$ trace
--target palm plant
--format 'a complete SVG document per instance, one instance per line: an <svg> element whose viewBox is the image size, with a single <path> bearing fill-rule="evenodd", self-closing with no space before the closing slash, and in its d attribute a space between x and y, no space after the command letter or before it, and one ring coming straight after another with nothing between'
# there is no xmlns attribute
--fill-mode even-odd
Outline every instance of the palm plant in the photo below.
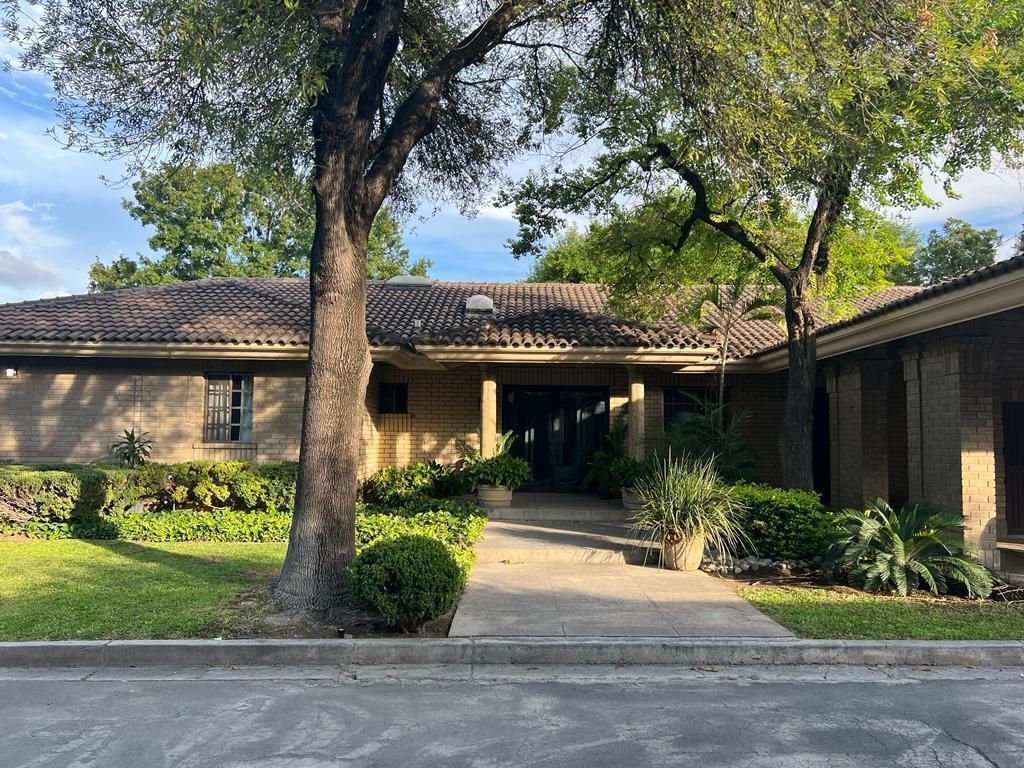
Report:
<svg viewBox="0 0 1024 768"><path fill-rule="evenodd" d="M837 517L847 530L834 540L826 556L826 564L840 568L867 591L877 591L890 586L904 597L923 583L933 594L944 594L948 589L948 581L954 581L963 585L970 597L987 597L993 589L993 577L982 564L964 554L961 544L964 530L964 517L957 511L931 508L923 505L906 505L897 512L879 498L864 511L847 509Z"/></svg>
<svg viewBox="0 0 1024 768"><path fill-rule="evenodd" d="M733 409L729 404L723 403L716 404L689 393L682 393L694 400L695 406L693 410L680 413L673 418L665 430L664 439L668 447L679 454L696 459L713 458L716 468L726 481L733 482L749 478L754 468L756 455L752 447L742 431L742 426L749 418L749 411Z"/></svg>
<svg viewBox="0 0 1024 768"><path fill-rule="evenodd" d="M717 337L719 346L718 405L724 407L726 367L734 330L739 323L754 321L779 321L782 316L781 309L784 299L777 287L772 285L765 278L764 271L756 268L738 268L729 283L721 286L716 282L698 286L684 305L682 315L684 319L695 321L704 331L712 333ZM724 427L724 412L719 414L720 428Z"/></svg>
<svg viewBox="0 0 1024 768"><path fill-rule="evenodd" d="M153 441L148 438L148 432L143 432L137 436L135 429L124 430L122 437L110 446L110 451L113 457L117 459L119 465L130 468L136 468L145 464L149 457L152 449Z"/></svg>
<svg viewBox="0 0 1024 768"><path fill-rule="evenodd" d="M685 542L699 542L719 553L730 553L749 542L740 525L745 509L732 487L724 484L715 466L714 457L694 460L688 458L674 459L670 451L666 459L653 459L652 470L638 479L633 489L641 507L631 519L633 538L648 545L662 545L662 558L664 562L666 548Z"/></svg>

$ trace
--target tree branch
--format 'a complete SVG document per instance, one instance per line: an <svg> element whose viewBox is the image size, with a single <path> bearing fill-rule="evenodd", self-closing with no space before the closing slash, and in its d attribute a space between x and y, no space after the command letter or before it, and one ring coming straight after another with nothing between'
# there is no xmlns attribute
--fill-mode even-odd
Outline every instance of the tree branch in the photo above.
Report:
<svg viewBox="0 0 1024 768"><path fill-rule="evenodd" d="M464 69L480 61L490 51L502 42L503 38L529 9L539 4L540 0L501 0L491 15L433 66L426 74L412 93L403 101L383 136L365 174L368 214L372 214L380 205L404 166L412 150L419 141L436 127L440 100L455 76Z"/></svg>

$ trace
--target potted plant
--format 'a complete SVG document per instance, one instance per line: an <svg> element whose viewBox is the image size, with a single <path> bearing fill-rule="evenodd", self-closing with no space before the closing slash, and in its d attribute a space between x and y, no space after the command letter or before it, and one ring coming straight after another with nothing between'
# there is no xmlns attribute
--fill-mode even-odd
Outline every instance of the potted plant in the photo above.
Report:
<svg viewBox="0 0 1024 768"><path fill-rule="evenodd" d="M653 460L651 471L638 478L634 491L641 506L631 519L633 537L654 549L660 545L662 565L668 569L690 571L699 569L706 546L721 554L731 554L748 539L740 526L744 508L733 487L723 484L715 467L714 456L697 460L675 459L669 454L667 458Z"/></svg>
<svg viewBox="0 0 1024 768"><path fill-rule="evenodd" d="M612 462L609 470L611 481L619 490L624 508L631 510L639 509L640 503L634 492L634 488L640 479L651 471L651 464L647 461L641 461L627 457L616 457Z"/></svg>
<svg viewBox="0 0 1024 768"><path fill-rule="evenodd" d="M466 476L471 479L476 488L479 502L485 507L500 508L511 506L513 492L531 478L531 468L525 460L511 455L509 451L514 438L512 432L507 432L498 441L494 455L485 458L478 452L467 457L463 465L463 470Z"/></svg>

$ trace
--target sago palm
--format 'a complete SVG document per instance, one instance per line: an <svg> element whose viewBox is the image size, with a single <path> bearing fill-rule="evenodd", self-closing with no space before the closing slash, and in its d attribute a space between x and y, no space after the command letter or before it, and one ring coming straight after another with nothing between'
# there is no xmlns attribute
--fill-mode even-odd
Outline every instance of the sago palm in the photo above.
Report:
<svg viewBox="0 0 1024 768"><path fill-rule="evenodd" d="M865 510L844 510L837 517L847 530L833 541L827 559L834 565L838 565L867 591L878 591L890 587L905 596L923 584L935 595L947 592L949 580L961 583L971 597L987 597L993 589L992 576L983 565L963 553L961 544L964 528L962 515L952 510L942 510L919 505L906 505L896 513L886 501L876 500Z"/></svg>

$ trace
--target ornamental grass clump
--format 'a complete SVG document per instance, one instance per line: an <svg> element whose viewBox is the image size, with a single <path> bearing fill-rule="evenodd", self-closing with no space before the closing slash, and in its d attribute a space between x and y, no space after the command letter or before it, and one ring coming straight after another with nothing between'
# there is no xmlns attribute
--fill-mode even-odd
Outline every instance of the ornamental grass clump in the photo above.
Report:
<svg viewBox="0 0 1024 768"><path fill-rule="evenodd" d="M691 570L699 566L705 547L722 554L733 554L739 547L749 543L742 527L744 508L734 488L723 483L715 465L714 457L693 460L687 457L675 458L669 453L666 459L654 459L651 471L640 478L633 489L641 507L631 519L632 527L631 536L649 547L662 546L661 563L669 568Z"/></svg>
<svg viewBox="0 0 1024 768"><path fill-rule="evenodd" d="M906 505L897 512L886 502L879 498L865 510L846 509L837 516L846 531L836 536L829 549L825 564L846 577L850 583L871 592L892 589L904 596L924 585L935 595L947 593L950 580L963 585L969 597L986 598L993 590L993 577L984 566L963 552L964 517L959 512L920 505Z"/></svg>

